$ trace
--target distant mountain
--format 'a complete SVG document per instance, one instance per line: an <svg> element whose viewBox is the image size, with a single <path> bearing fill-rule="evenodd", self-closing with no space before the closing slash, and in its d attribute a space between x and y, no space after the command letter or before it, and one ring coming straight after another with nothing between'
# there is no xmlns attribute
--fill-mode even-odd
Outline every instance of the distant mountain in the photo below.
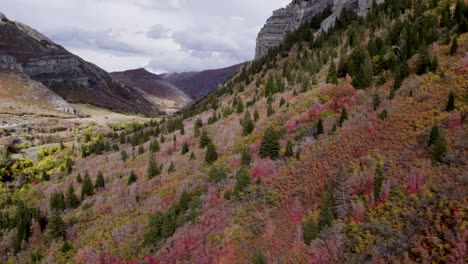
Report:
<svg viewBox="0 0 468 264"><path fill-rule="evenodd" d="M147 99L158 107L161 111L170 112L178 111L192 101L190 97L178 88L168 82L164 81L161 77L146 70L146 69L141 68L139 69L129 70L121 72L113 72L111 75L128 85L139 89L144 92L146 99Z"/></svg>
<svg viewBox="0 0 468 264"><path fill-rule="evenodd" d="M158 114L158 110L144 97L142 93L112 77L109 73L69 52L61 46L56 44L35 30L21 23L8 20L5 16L1 14L0 19L0 57L7 58L16 62L19 70L34 80L38 81L71 103L84 103L106 108L118 112L136 113L154 116Z"/></svg>
<svg viewBox="0 0 468 264"><path fill-rule="evenodd" d="M243 64L238 64L226 68L218 69L207 70L199 72L168 73L159 75L163 80L168 82L174 85L187 94L193 99L197 99L206 95L210 93L215 90L218 85L223 83L227 78L235 73L240 69Z"/></svg>

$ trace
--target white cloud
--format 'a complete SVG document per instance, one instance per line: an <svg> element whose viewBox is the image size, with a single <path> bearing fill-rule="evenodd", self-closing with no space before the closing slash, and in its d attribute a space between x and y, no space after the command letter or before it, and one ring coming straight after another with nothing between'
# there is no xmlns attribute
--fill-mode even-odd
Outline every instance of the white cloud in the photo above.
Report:
<svg viewBox="0 0 468 264"><path fill-rule="evenodd" d="M109 71L122 70L140 67L147 67L155 71L187 71L223 67L253 59L256 35L273 10L287 5L291 0L240 0L234 1L204 0L39 0L2 0L1 12L11 19L20 21L38 30L76 54L93 63Z"/></svg>

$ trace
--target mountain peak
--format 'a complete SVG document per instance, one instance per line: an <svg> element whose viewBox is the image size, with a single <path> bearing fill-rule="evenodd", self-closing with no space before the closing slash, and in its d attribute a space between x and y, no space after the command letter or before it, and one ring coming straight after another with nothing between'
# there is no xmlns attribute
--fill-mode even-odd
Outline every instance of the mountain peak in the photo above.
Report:
<svg viewBox="0 0 468 264"><path fill-rule="evenodd" d="M131 75L132 77L136 77L140 78L144 77L149 78L156 79L160 80L161 78L160 76L151 72L144 68L139 68L135 69L132 69L124 71L114 73L119 74Z"/></svg>

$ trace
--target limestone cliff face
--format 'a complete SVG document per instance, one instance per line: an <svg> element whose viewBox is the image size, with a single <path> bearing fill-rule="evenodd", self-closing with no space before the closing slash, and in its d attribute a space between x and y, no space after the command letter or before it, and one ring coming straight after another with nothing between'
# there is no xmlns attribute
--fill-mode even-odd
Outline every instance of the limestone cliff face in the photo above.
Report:
<svg viewBox="0 0 468 264"><path fill-rule="evenodd" d="M145 99L141 92L121 82L102 69L69 52L61 46L56 44L46 37L35 30L21 23L9 20L0 12L0 68L7 68L19 70L34 80L40 82L69 102L89 104L106 108L118 112L135 113L149 115L157 115L158 111L155 106Z"/></svg>
<svg viewBox="0 0 468 264"><path fill-rule="evenodd" d="M372 0L293 0L287 7L279 9L273 12L273 15L269 18L257 37L256 54L255 58L257 59L266 55L270 49L280 45L288 34L296 30L302 25L307 22L316 14L320 12L330 5L332 6L333 13L327 21L322 26L324 30L327 30L331 23L332 24L339 13L344 8L352 8L360 15L366 15L372 4ZM376 2L382 2L382 0Z"/></svg>

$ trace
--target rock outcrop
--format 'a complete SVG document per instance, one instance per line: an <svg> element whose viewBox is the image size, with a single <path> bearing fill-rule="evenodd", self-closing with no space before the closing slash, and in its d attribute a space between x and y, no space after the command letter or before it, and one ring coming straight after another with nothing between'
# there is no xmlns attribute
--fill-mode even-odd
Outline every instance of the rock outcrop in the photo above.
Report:
<svg viewBox="0 0 468 264"><path fill-rule="evenodd" d="M117 112L134 113L154 116L158 114L157 108L143 97L141 92L121 82L102 69L88 62L69 52L61 46L54 43L49 39L35 30L21 23L8 20L5 16L0 19L0 58L4 58L4 65L11 64L11 57L15 60L18 68L32 79L40 82L69 102L88 104L106 108Z"/></svg>
<svg viewBox="0 0 468 264"><path fill-rule="evenodd" d="M293 0L287 7L276 10L266 23L258 35L257 40L255 59L258 59L266 55L270 49L276 47L282 43L288 34L296 30L303 24L308 22L315 15L329 6L332 6L332 15L322 23L322 29L327 30L333 23L343 8L351 8L356 11L359 15L365 15L372 6L372 0ZM380 0L376 2L384 2Z"/></svg>

